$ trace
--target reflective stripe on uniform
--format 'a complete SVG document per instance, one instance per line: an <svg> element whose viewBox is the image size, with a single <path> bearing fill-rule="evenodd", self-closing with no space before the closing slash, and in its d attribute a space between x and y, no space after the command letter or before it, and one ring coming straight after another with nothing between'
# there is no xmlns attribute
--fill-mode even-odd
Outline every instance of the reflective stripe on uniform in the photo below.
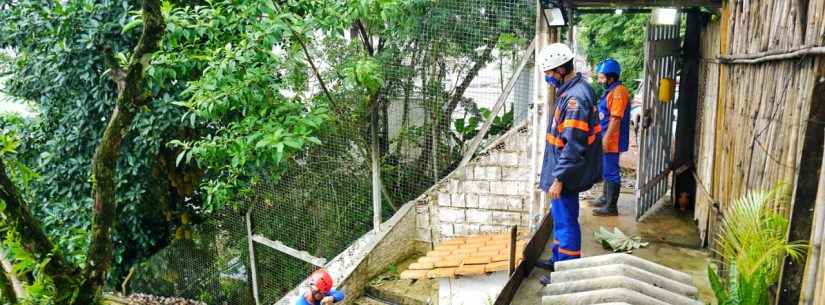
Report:
<svg viewBox="0 0 825 305"><path fill-rule="evenodd" d="M547 143L553 145L559 148L563 148L564 146L564 142L560 139L551 134L548 133L546 136Z"/></svg>
<svg viewBox="0 0 825 305"><path fill-rule="evenodd" d="M573 256L576 257L581 256L581 252L579 251L568 250L560 247L559 246L558 251L560 254L564 254L569 256Z"/></svg>
<svg viewBox="0 0 825 305"><path fill-rule="evenodd" d="M590 131L590 127L588 123L588 122L582 120L572 119L567 119L559 125L557 130L561 133L564 129L569 128L576 128L581 130L585 132L589 132Z"/></svg>

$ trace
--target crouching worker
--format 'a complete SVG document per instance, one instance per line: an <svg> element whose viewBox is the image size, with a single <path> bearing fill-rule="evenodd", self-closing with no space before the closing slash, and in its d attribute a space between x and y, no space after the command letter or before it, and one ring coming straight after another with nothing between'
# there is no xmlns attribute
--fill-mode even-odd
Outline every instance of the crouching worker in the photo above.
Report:
<svg viewBox="0 0 825 305"><path fill-rule="evenodd" d="M345 296L343 292L332 289L333 285L333 280L329 273L322 269L316 271L310 276L307 291L302 295L298 297L295 305L327 305L342 302Z"/></svg>
<svg viewBox="0 0 825 305"><path fill-rule="evenodd" d="M554 240L552 250L552 258L548 261L537 262L537 267L553 270L553 262L579 258L581 254L581 232L578 220L579 212L579 193L589 189L594 184L602 180L602 150L599 120L593 90L581 75L574 70L573 60L574 56L568 45L557 43L548 46L541 52L538 63L545 74L545 80L556 89L554 116L550 119L546 136L546 145L539 185L540 189L547 192L551 200L551 212L554 228ZM543 283L549 279L543 278Z"/></svg>

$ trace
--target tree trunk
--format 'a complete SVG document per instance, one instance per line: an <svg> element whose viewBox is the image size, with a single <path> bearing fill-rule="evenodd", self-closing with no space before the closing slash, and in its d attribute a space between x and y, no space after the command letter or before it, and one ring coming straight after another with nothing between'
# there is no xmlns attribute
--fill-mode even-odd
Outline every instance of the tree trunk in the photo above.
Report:
<svg viewBox="0 0 825 305"><path fill-rule="evenodd" d="M159 0L144 0L142 6L144 26L142 34L125 71L117 65L111 50L107 49L107 62L110 67L110 75L118 86L118 96L115 108L94 155L92 166L94 204L91 241L83 276L84 281L73 304L79 305L96 304L106 280L108 271L112 263L113 248L110 230L116 218L116 167L120 152L121 145L138 109L148 103L149 97L142 92L143 72L148 67L152 53L157 49L165 28Z"/></svg>
<svg viewBox="0 0 825 305"><path fill-rule="evenodd" d="M41 260L46 260L49 256L44 272L54 280L56 291L56 304L62 304L63 298L71 295L73 290L76 286L78 270L66 262L61 254L57 252L45 233L40 223L33 215L15 186L7 175L5 163L0 158L0 201L4 201L6 206L2 214L7 218L11 229L20 234L22 245L35 257Z"/></svg>
<svg viewBox="0 0 825 305"><path fill-rule="evenodd" d="M429 145L437 145L440 138L440 134L446 131L449 126L451 116L457 107L467 89L478 73L487 63L491 58L492 52L498 41L499 34L494 34L486 44L486 48L482 54L475 62L473 66L456 89L454 90L453 94L447 97L448 101L447 106L441 115L435 117L435 130L437 134L433 137L433 141ZM432 152L429 148L423 151L417 161L418 167L415 173L425 173L431 168Z"/></svg>

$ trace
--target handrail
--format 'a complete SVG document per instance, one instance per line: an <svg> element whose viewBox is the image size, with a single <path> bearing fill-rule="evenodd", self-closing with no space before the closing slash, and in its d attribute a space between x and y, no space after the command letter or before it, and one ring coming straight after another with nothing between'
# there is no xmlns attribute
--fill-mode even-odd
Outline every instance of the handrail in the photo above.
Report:
<svg viewBox="0 0 825 305"><path fill-rule="evenodd" d="M530 44L525 53L527 55L522 58L520 63L514 74L510 78L504 90L497 100L492 110L489 118L484 124L479 132L473 139L466 151L465 151L461 161L455 171L463 171L465 166L473 156L481 143L482 139L486 136L493 122L503 107L506 100L512 92L513 89L519 77L529 61L536 46L536 42L534 38Z"/></svg>

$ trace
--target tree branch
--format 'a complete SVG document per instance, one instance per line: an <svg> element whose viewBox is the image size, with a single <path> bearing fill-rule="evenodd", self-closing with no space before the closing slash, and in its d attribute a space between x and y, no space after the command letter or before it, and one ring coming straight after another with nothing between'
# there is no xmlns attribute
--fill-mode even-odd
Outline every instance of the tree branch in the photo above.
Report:
<svg viewBox="0 0 825 305"><path fill-rule="evenodd" d="M8 176L4 161L0 158L0 201L4 202L6 206L2 213L8 220L10 228L20 234L23 247L41 261L48 260L44 272L53 279L57 290L57 295L71 291L76 283L79 271L64 260L63 256L57 251L44 232L40 223L33 215L14 184Z"/></svg>
<svg viewBox="0 0 825 305"><path fill-rule="evenodd" d="M371 41L364 25L360 19L359 19L357 20L356 21L356 27L358 28L361 38L362 41L367 51L370 56L374 56L375 55L375 51L373 48Z"/></svg>
<svg viewBox="0 0 825 305"><path fill-rule="evenodd" d="M8 252L4 249L0 249L0 264L2 267L3 276L0 277L0 281L2 281L2 293L7 302L11 304L16 304L19 300L27 297L26 291L22 283L16 275L13 269L13 264L7 257Z"/></svg>

